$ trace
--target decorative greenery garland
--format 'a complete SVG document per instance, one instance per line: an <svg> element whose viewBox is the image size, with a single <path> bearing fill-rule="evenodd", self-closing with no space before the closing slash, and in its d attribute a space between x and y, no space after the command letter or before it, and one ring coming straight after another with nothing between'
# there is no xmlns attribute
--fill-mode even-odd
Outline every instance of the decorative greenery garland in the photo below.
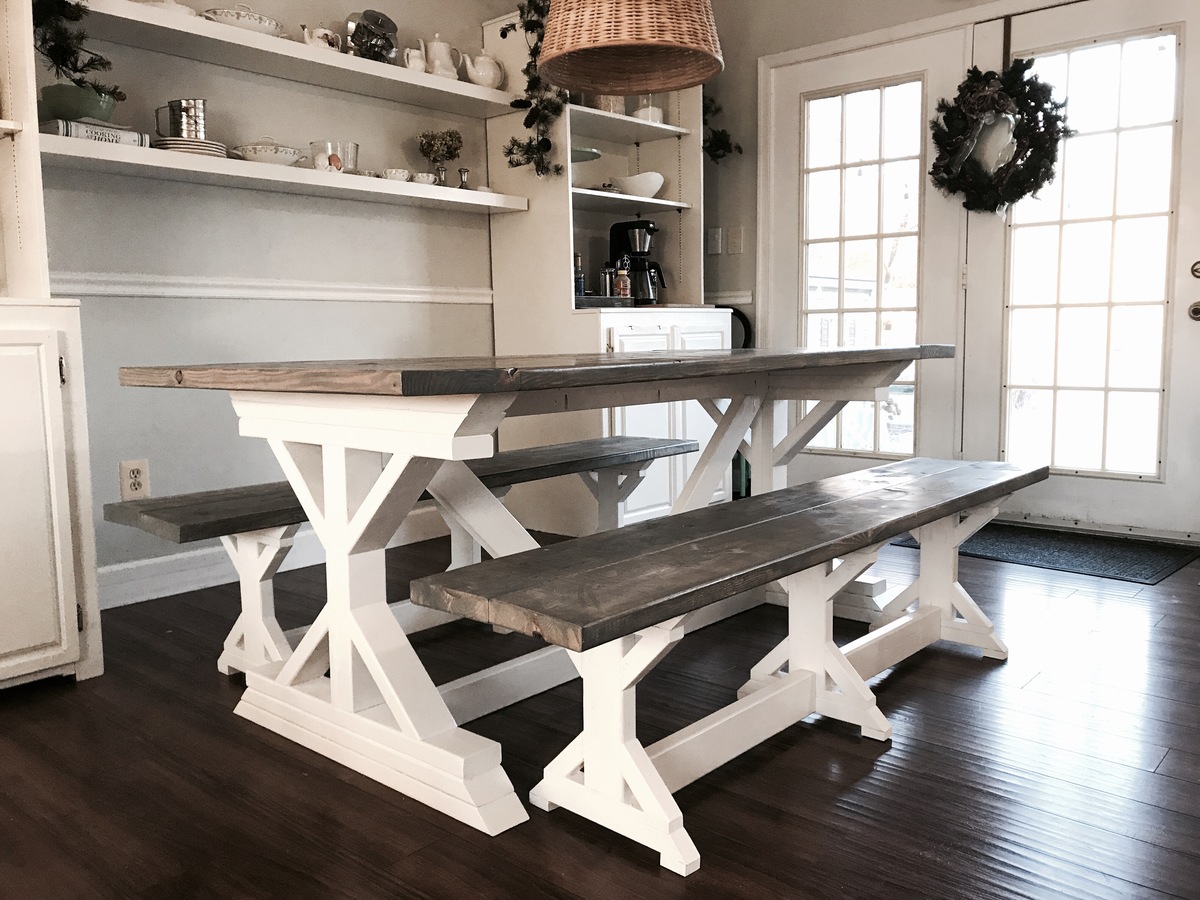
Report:
<svg viewBox="0 0 1200 900"><path fill-rule="evenodd" d="M530 42L529 61L522 70L527 79L524 97L511 103L514 108L527 110L523 125L534 132L532 136L524 138L511 137L502 151L510 167L532 165L538 177L549 174L560 175L565 171L563 165L549 160L554 145L548 136L552 125L562 113L568 100L567 92L551 85L540 77L537 66L544 35L545 20L550 6L550 0L530 0L518 4L519 24L505 25L499 35L505 39L510 32L520 29Z"/></svg>
<svg viewBox="0 0 1200 900"><path fill-rule="evenodd" d="M117 101L124 101L127 95L116 86L104 84L92 76L99 72L111 70L113 64L108 59L85 48L86 32L77 26L88 12L85 3L74 0L34 0L32 6L35 50L45 58L48 67L58 79L66 79L80 87L92 87L98 94L111 96Z"/></svg>
<svg viewBox="0 0 1200 900"><path fill-rule="evenodd" d="M963 193L965 209L1002 213L1007 205L1036 192L1053 179L1060 141L1073 133L1066 125L1063 103L1052 100L1052 87L1034 76L1025 77L1034 61L1017 58L1001 73L970 68L953 102L941 98L937 106L938 116L931 121L932 138L939 152L930 172L934 184L945 194ZM974 154L990 128L1012 126L1012 142L992 160L997 164L991 171Z"/></svg>

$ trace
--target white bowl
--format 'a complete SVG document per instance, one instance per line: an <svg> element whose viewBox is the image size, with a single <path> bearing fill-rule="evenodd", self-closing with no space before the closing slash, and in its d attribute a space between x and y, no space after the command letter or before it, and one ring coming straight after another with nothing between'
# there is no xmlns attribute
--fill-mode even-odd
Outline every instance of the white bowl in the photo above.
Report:
<svg viewBox="0 0 1200 900"><path fill-rule="evenodd" d="M388 179L406 182L412 178L412 174L409 170L401 168L386 168L383 175Z"/></svg>
<svg viewBox="0 0 1200 900"><path fill-rule="evenodd" d="M262 137L256 142L250 144L234 147L234 151L248 161L287 166L292 166L306 157L301 150L279 144L269 137Z"/></svg>
<svg viewBox="0 0 1200 900"><path fill-rule="evenodd" d="M610 179L611 184L623 193L631 195L651 198L657 195L664 185L664 176L658 172L649 171L634 175L621 177L613 175Z"/></svg>
<svg viewBox="0 0 1200 900"><path fill-rule="evenodd" d="M244 4L237 4L236 8L216 8L205 10L202 16L206 19L273 36L280 37L284 36L284 30L281 24L275 19L253 12L251 8Z"/></svg>
<svg viewBox="0 0 1200 900"><path fill-rule="evenodd" d="M175 13L186 16L198 16L197 11L189 6L175 2L175 0L138 0L143 5L158 9L165 12Z"/></svg>
<svg viewBox="0 0 1200 900"><path fill-rule="evenodd" d="M417 184L432 185L436 182L436 175L432 173L417 173L412 176L412 181Z"/></svg>

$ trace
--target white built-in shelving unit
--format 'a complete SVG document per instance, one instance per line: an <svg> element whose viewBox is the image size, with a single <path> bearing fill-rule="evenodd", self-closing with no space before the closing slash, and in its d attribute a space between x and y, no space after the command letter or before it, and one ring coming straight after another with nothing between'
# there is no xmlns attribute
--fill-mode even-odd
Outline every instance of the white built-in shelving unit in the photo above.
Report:
<svg viewBox="0 0 1200 900"><path fill-rule="evenodd" d="M436 112L481 119L511 113L514 94L336 52L295 40L267 35L126 0L88 0L87 34L95 39L304 84L317 84L344 94L409 105ZM317 171L54 136L42 136L43 163L55 167L209 185L479 213L524 211L529 206L525 197Z"/></svg>

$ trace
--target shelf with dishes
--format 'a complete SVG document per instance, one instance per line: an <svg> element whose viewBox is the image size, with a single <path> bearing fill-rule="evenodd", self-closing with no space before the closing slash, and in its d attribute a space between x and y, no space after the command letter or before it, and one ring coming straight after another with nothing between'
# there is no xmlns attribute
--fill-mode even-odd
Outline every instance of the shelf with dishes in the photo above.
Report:
<svg viewBox="0 0 1200 900"><path fill-rule="evenodd" d="M690 203L626 194L588 188L574 187L571 190L571 201L574 208L578 210L626 215L636 215L646 212L669 210L684 210L693 208Z"/></svg>
<svg viewBox="0 0 1200 900"><path fill-rule="evenodd" d="M332 198L480 213L525 211L529 207L527 198L490 192L404 182L365 176L261 163L43 134L40 138L43 166L197 184L326 198Z"/></svg>
<svg viewBox="0 0 1200 900"><path fill-rule="evenodd" d="M576 143L581 139L591 139L607 141L619 144L630 145L686 136L692 133L689 129L663 123L648 121L624 114L609 112L573 104L569 108L570 130L572 142Z"/></svg>
<svg viewBox="0 0 1200 900"><path fill-rule="evenodd" d="M138 48L372 98L481 119L511 113L514 94L463 81L337 52L329 47L258 32L131 0L89 0L86 26L89 38Z"/></svg>

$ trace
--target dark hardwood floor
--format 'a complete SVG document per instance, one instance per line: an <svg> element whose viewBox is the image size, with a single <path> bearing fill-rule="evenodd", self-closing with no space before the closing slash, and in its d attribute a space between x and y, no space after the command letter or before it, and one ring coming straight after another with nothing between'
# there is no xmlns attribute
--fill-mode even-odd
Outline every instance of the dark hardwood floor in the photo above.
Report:
<svg viewBox="0 0 1200 900"><path fill-rule="evenodd" d="M941 643L876 679L879 703L896 730L888 744L860 739L847 725L819 720L800 723L676 795L703 862L686 880L660 868L655 853L567 812L541 813L497 838L487 837L231 714L243 685L216 672L215 661L238 604L235 584L104 612L106 675L80 684L56 679L0 692L0 898L499 898L825 897L829 898L1200 897L1200 562L1151 587L964 558L961 581L993 618L1012 651L1005 664ZM784 609L765 606L687 637L640 687L639 732L647 743L729 701L749 666L784 634ZM473 723L470 728L502 743L506 768L522 798L581 723L577 681ZM436 681L444 681L541 644L461 622L413 638ZM280 575L277 604L285 628L312 620L321 600L323 571L318 567ZM449 546L436 541L390 552L389 575L396 598L406 595L408 579L445 567ZM876 571L902 579L913 571L915 551L888 547Z"/></svg>

